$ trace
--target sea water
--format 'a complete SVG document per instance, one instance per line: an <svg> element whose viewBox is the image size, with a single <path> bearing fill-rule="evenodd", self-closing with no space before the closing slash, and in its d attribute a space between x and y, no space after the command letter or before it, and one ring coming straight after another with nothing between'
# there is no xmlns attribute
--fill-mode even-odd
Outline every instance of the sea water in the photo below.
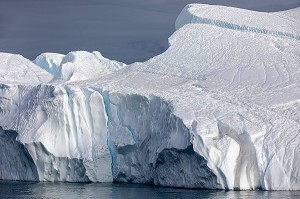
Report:
<svg viewBox="0 0 300 199"><path fill-rule="evenodd" d="M178 199L206 198L227 199L236 199L253 198L257 199L264 198L280 199L291 198L300 199L300 191L234 191L212 190L186 189L149 186L145 185L131 184L101 183L55 183L41 182L37 183L23 182L16 182L0 181L0 199L10 199L8 198L17 199L39 199L43 198L47 199L58 198L69 199L78 198L83 199L90 198L113 199L151 199L167 199L171 198Z"/></svg>

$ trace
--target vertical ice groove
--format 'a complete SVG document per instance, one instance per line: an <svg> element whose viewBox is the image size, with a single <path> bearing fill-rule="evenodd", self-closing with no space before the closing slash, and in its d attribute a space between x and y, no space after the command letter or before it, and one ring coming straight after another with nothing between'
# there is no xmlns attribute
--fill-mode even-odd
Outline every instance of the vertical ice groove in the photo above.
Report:
<svg viewBox="0 0 300 199"><path fill-rule="evenodd" d="M202 137L200 135L196 135L197 144L196 145L198 146L197 149L194 149L196 152L205 158L206 161L207 159L207 164L208 166L220 180L219 184L220 183L222 187L222 188L226 190L229 189L229 188L225 174L222 172L220 168L219 168L214 164L213 164L211 159L209 155L206 147L203 142Z"/></svg>
<svg viewBox="0 0 300 199"><path fill-rule="evenodd" d="M247 131L243 130L239 132L228 125L218 120L217 123L218 129L221 136L222 136L226 135L232 139L237 142L240 148L239 154L237 159L234 171L234 182L233 180L234 185L233 189L240 189L242 176L246 175L249 188L254 190L263 188L262 187L261 176L260 176L255 147ZM244 174L243 170L245 169L245 174Z"/></svg>
<svg viewBox="0 0 300 199"><path fill-rule="evenodd" d="M74 105L73 105L71 89L70 88L66 86L65 88L67 96L69 112L70 112L71 120L70 118L71 122L70 134L73 130L74 135L71 135L71 137L73 137L76 150L77 148L78 150L78 139L76 123L74 111Z"/></svg>
<svg viewBox="0 0 300 199"><path fill-rule="evenodd" d="M88 121L88 125L90 133L91 142L92 146L91 145L92 151L91 149L92 157L93 161L95 161L95 153L93 149L94 149L95 142L94 133L94 125L92 120L91 107L90 101L91 91L87 90L83 92L85 96L85 108Z"/></svg>
<svg viewBox="0 0 300 199"><path fill-rule="evenodd" d="M124 124L123 119L120 114L120 108L121 110L120 104L118 104L110 103L117 107L117 114L118 120L120 125L125 128L129 131L131 135L133 140L134 140L135 144L137 143L137 136L136 134L130 125L128 125Z"/></svg>
<svg viewBox="0 0 300 199"><path fill-rule="evenodd" d="M110 137L110 129L109 129L111 125L111 121L110 104L109 93L106 91L101 91L99 92L103 98L105 109L106 114L107 118L106 133L107 131L107 144L112 160L111 166L112 174L112 175L114 179L116 175L117 153L115 147Z"/></svg>
<svg viewBox="0 0 300 199"><path fill-rule="evenodd" d="M193 148L195 152L203 157L207 161L207 165L213 172L217 177L219 180L218 184L219 183L223 189L228 190L229 188L227 179L225 175L222 171L218 166L214 164L209 155L207 147L204 143L202 138L201 136L197 134L197 128L198 122L194 121L193 120L190 132L193 140Z"/></svg>
<svg viewBox="0 0 300 199"><path fill-rule="evenodd" d="M119 111L119 105L111 103L117 107L117 116L119 124L120 125L122 125L123 122Z"/></svg>

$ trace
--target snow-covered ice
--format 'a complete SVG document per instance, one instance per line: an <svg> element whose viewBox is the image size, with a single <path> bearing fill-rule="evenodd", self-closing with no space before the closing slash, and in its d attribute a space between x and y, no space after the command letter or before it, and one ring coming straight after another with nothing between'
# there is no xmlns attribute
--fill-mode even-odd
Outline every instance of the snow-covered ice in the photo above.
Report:
<svg viewBox="0 0 300 199"><path fill-rule="evenodd" d="M53 82L61 81L63 82L67 81L69 82L74 81L78 81L90 79L97 78L101 75L109 74L118 70L126 66L126 64L120 62L107 59L102 56L100 52L96 51L91 53L84 51L75 51L69 53L65 55L54 53L43 53L36 58L33 62L40 67L50 73L54 76Z"/></svg>
<svg viewBox="0 0 300 199"><path fill-rule="evenodd" d="M5 156L7 162L11 162L10 157L25 160L24 164L1 167L0 178L10 179L52 181L133 182L175 187L198 188L289 190L300 190L300 109L300 73L299 8L275 13L263 13L221 6L192 4L185 7L176 21L176 31L169 39L170 46L167 51L143 63L137 63L126 66L121 63L103 58L99 52L90 53L81 51L72 52L65 56L54 54L42 54L33 63L17 55L0 54L1 61L0 116L1 136L0 144L7 154L11 150L11 156ZM29 72L23 82L17 75L4 76L19 66L22 66L20 70ZM5 62L9 56L18 58L18 62ZM10 140L11 144L6 146L2 139Z"/></svg>
<svg viewBox="0 0 300 199"><path fill-rule="evenodd" d="M34 64L29 60L20 55L16 55L7 53L0 53L0 82L7 83L5 84L16 83L21 85L24 84L36 84L48 82L53 78L53 75L48 73L40 68L40 67Z"/></svg>
<svg viewBox="0 0 300 199"><path fill-rule="evenodd" d="M33 62L34 63L39 66L46 71L54 76L55 76L58 71L63 58L65 57L65 55L56 53L43 53L37 57Z"/></svg>

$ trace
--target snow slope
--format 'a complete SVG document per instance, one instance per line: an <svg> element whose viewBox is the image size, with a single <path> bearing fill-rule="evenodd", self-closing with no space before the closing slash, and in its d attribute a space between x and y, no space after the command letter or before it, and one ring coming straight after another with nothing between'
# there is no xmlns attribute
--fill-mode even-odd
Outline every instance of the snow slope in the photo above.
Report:
<svg viewBox="0 0 300 199"><path fill-rule="evenodd" d="M75 51L69 53L65 55L54 53L44 53L38 56L33 62L38 65L43 69L55 76L52 82L63 81L63 82L67 81L71 82L72 81L78 81L90 79L97 78L102 75L112 73L127 65L120 62L110 60L105 58L97 50L91 53L84 51Z"/></svg>
<svg viewBox="0 0 300 199"><path fill-rule="evenodd" d="M96 65L88 53L72 53L71 59L64 58L71 67L59 66L62 68L51 83L45 84L34 82L26 86L11 84L4 78L0 92L0 124L3 136L9 137L14 132L18 132L17 141L13 146L5 146L4 142L0 142L8 152L15 148L16 153L12 153L11 157L25 158L17 154L31 154L24 166L13 165L11 171L3 170L0 177L15 179L19 170L26 174L19 179L49 181L63 181L124 182L143 183L166 186L193 188L254 189L277 190L300 190L300 160L299 156L300 144L300 117L299 113L300 85L300 64L299 26L298 9L274 13L263 13L226 7L193 4L185 7L176 22L177 30L169 39L170 46L166 52L143 63L133 64L115 72L97 78L93 72ZM68 75L73 67L78 74ZM63 81L55 80L60 72ZM81 78L80 73L85 74L85 78ZM85 61L77 64L83 57Z"/></svg>
<svg viewBox="0 0 300 199"><path fill-rule="evenodd" d="M7 53L0 53L0 82L11 84L9 83L16 83L21 85L24 84L36 84L48 82L53 78L53 75L52 75L41 69L41 68L34 64L29 60L20 55L16 55Z"/></svg>

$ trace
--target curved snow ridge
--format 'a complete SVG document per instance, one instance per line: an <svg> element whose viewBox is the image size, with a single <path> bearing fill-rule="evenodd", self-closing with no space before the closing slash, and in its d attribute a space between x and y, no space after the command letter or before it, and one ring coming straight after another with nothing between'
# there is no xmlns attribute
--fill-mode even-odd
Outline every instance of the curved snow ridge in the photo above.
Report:
<svg viewBox="0 0 300 199"><path fill-rule="evenodd" d="M189 4L182 10L176 21L175 26L176 30L177 30L186 24L193 23L206 24L228 29L230 29L245 32L250 32L269 35L277 37L293 39L300 40L300 35L299 31L300 27L299 23L295 21L300 19L291 19L284 17L284 12L272 13L263 13L240 9L222 6L213 6L197 4ZM300 12L300 9L297 10ZM285 32L288 30L289 32Z"/></svg>

